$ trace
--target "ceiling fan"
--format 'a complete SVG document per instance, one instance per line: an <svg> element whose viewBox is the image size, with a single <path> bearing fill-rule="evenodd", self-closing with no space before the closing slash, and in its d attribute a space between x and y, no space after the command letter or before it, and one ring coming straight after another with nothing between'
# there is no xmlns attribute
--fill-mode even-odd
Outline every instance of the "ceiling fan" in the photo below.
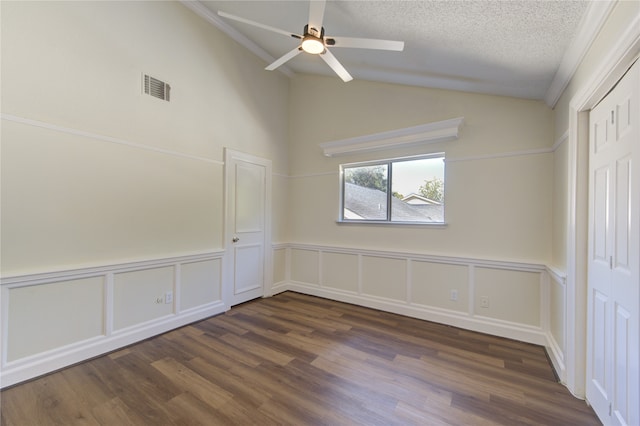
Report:
<svg viewBox="0 0 640 426"><path fill-rule="evenodd" d="M273 70L303 52L320 56L345 83L354 79L330 51L329 47L355 48L400 51L404 50L404 42L398 41L344 37L329 37L324 35L323 20L326 0L317 1L313 0L310 3L308 24L304 26L303 35L293 33L220 11L217 13L223 17L254 26L300 40L301 44L269 65L264 69Z"/></svg>

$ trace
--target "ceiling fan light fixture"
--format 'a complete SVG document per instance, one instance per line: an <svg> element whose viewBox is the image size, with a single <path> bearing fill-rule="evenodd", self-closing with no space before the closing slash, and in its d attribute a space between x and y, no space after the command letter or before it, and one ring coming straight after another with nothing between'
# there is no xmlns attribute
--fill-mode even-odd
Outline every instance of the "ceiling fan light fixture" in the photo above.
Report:
<svg viewBox="0 0 640 426"><path fill-rule="evenodd" d="M308 34L303 38L301 46L302 50L308 53L313 54L319 54L325 51L325 47L324 43L321 39Z"/></svg>

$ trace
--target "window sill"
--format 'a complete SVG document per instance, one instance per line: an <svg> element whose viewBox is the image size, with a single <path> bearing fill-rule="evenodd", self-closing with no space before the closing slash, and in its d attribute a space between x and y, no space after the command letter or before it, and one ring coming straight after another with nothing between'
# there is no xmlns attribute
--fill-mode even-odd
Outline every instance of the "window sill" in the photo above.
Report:
<svg viewBox="0 0 640 426"><path fill-rule="evenodd" d="M425 228L434 228L443 229L448 227L448 223L444 222L410 222L392 221L394 222L385 221L367 220L369 221L359 220L338 220L335 222L339 225L365 225L388 226L418 227Z"/></svg>

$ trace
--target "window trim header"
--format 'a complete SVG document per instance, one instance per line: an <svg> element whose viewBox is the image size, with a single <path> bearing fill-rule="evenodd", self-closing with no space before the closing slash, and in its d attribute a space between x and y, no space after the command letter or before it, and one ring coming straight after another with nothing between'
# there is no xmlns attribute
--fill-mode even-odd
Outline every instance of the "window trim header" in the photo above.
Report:
<svg viewBox="0 0 640 426"><path fill-rule="evenodd" d="M319 144L325 156L330 157L345 155L350 154L401 148L417 145L447 141L457 139L459 131L464 121L464 116L451 119L410 127L362 136L333 141L326 142Z"/></svg>

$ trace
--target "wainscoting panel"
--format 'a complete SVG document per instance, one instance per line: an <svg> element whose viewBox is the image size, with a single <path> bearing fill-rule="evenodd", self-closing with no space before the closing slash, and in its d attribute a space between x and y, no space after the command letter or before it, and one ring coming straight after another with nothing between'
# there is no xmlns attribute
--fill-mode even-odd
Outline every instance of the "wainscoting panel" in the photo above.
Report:
<svg viewBox="0 0 640 426"><path fill-rule="evenodd" d="M406 302L407 298L407 260L396 258L364 255L362 258L361 288L364 295L382 298L395 301L401 301Z"/></svg>
<svg viewBox="0 0 640 426"><path fill-rule="evenodd" d="M303 282L317 286L319 285L319 252L315 250L297 249L292 249L290 266L291 270L290 275L293 281Z"/></svg>
<svg viewBox="0 0 640 426"><path fill-rule="evenodd" d="M452 310L462 313L468 312L470 295L469 276L469 268L465 265L449 264L420 261L411 261L411 302L414 304Z"/></svg>
<svg viewBox="0 0 640 426"><path fill-rule="evenodd" d="M566 343L565 340L565 333L566 321L564 313L564 306L566 306L566 286L563 279L559 280L557 279L551 279L551 290L550 294L551 298L550 303L551 303L550 328L550 332L553 337L559 346L559 347L564 348Z"/></svg>
<svg viewBox="0 0 640 426"><path fill-rule="evenodd" d="M273 294L290 290L432 321L481 332L547 346L548 303L547 266L538 264L427 255L423 254L301 244L278 244L273 250L288 253L278 255L288 271L274 278ZM480 303L483 296L488 297L489 306Z"/></svg>
<svg viewBox="0 0 640 426"><path fill-rule="evenodd" d="M287 258L288 250L280 245L278 245L273 247L273 288L278 286L287 281L287 274L288 270L287 265Z"/></svg>
<svg viewBox="0 0 640 426"><path fill-rule="evenodd" d="M104 297L104 277L95 277L48 283L35 286L27 286L8 289L7 297L10 301L8 306L7 325L17 331L7 335L7 355L6 360L10 362L52 349L103 335L104 329L103 301Z"/></svg>
<svg viewBox="0 0 640 426"><path fill-rule="evenodd" d="M173 314L173 302L165 304L165 296L167 292L172 292L174 288L174 267L164 267L114 274L114 332L144 322L149 321Z"/></svg>
<svg viewBox="0 0 640 426"><path fill-rule="evenodd" d="M175 305L180 307L180 311L183 311L201 306L202 304L218 302L221 300L221 259L214 259L205 261L180 264L180 285L179 302Z"/></svg>
<svg viewBox="0 0 640 426"><path fill-rule="evenodd" d="M550 269L549 272L550 282L549 299L549 329L547 335L548 346L547 346L550 357L561 382L565 382L566 378L566 374L565 355L567 346L566 337L566 329L567 325L566 314L566 275Z"/></svg>
<svg viewBox="0 0 640 426"><path fill-rule="evenodd" d="M2 361L0 373L0 383L3 388L113 350L204 318L227 311L228 307L221 301L221 268L223 251L201 254L64 271L2 278L1 282L2 300L2 312L0 329L2 334Z"/></svg>
<svg viewBox="0 0 640 426"><path fill-rule="evenodd" d="M330 252L322 252L322 286L354 293L358 293L359 275L359 257L353 254Z"/></svg>
<svg viewBox="0 0 640 426"><path fill-rule="evenodd" d="M475 285L474 312L479 315L496 319L534 326L540 326L541 271L536 272L480 267L476 267L475 272ZM482 298L488 298L488 305L483 305Z"/></svg>

